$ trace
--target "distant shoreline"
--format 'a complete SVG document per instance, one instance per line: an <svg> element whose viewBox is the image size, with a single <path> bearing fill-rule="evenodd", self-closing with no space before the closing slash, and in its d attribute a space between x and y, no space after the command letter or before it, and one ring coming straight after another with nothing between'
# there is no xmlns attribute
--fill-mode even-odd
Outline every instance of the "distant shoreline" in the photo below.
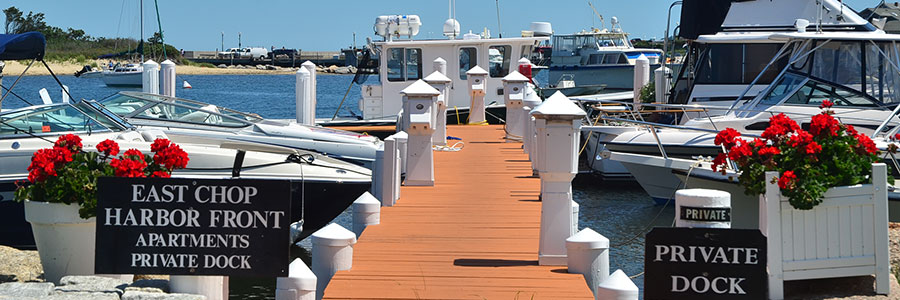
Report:
<svg viewBox="0 0 900 300"><path fill-rule="evenodd" d="M294 74L298 70L295 68L283 68L276 70L261 70L253 68L242 69L236 68L214 68L182 65L178 65L175 72L179 75L275 75ZM105 65L110 61L106 60L92 60L85 63L77 63L73 61L65 62L47 62L54 74L59 76L64 75L72 75L76 72L82 69L85 65L89 65L94 62L101 66ZM5 61L6 65L3 70L2 75L7 78L19 76L26 68L28 64L23 64L18 61ZM35 62L33 66L29 69L25 76L33 76L50 75L50 72L39 62ZM332 73L316 72L318 74L337 75Z"/></svg>

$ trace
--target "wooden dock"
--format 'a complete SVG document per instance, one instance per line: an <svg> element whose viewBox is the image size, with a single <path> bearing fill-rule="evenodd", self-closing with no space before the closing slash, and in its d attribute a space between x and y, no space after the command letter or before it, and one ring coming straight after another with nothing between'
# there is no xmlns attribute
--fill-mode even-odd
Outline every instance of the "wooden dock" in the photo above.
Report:
<svg viewBox="0 0 900 300"><path fill-rule="evenodd" d="M401 197L394 207L382 207L381 224L368 227L354 247L352 270L337 272L325 291L325 299L594 299L582 275L567 273L565 266L538 266L538 246L541 204L539 200L540 180L532 176L530 164L521 149L521 143L505 143L503 126L449 126L447 134L462 138L466 147L460 152L435 152L435 187L402 187Z"/></svg>

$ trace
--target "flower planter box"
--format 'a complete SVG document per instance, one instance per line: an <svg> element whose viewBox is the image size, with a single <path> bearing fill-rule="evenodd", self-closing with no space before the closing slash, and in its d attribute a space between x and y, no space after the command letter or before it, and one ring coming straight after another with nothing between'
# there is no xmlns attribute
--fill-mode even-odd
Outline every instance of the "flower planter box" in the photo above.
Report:
<svg viewBox="0 0 900 300"><path fill-rule="evenodd" d="M36 244L44 272L44 280L58 284L62 277L68 275L94 275L95 231L95 218L83 219L78 216L79 204L69 204L28 201L24 202L26 220L31 224Z"/></svg>
<svg viewBox="0 0 900 300"><path fill-rule="evenodd" d="M872 165L872 184L834 187L825 192L824 201L810 210L798 210L793 208L782 194L775 180L778 176L777 172L766 172L766 195L760 195L760 229L768 238L769 299L783 299L783 282L794 280L872 275L876 275L876 293L885 295L889 293L889 262L886 164L878 163Z"/></svg>

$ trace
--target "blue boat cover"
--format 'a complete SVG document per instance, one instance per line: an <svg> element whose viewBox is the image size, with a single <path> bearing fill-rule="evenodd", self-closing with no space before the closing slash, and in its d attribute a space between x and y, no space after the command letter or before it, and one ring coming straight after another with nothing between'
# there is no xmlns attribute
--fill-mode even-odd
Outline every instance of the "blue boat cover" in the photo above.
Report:
<svg viewBox="0 0 900 300"><path fill-rule="evenodd" d="M20 34L0 34L0 60L9 60L32 59L42 60L44 54L46 42L44 35L39 32L28 32Z"/></svg>

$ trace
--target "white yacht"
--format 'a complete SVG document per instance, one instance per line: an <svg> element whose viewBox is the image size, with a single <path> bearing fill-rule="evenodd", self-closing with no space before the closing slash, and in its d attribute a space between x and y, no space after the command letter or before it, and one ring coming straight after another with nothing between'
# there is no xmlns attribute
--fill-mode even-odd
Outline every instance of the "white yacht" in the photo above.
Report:
<svg viewBox="0 0 900 300"><path fill-rule="evenodd" d="M410 38L418 34L420 23L418 16L382 16L377 19L376 34L385 37L384 41L373 42L369 44L370 51L374 52L373 59L377 60L378 83L361 84L362 98L359 102L359 108L363 113L362 120L394 119L401 110L401 102L400 91L416 81L435 71L433 61L438 58L446 60L447 76L452 80L448 106L448 123L452 124L457 122L457 115L464 124L468 115L468 108L470 104L466 71L478 65L488 71L485 100L489 122L505 116L502 78L517 68L519 59L530 57L535 46L549 39L550 32L545 30L533 31L523 31L523 37L491 38L489 34L479 35L470 33L459 39L459 24L453 19L447 20L443 31L448 39L438 39L417 40ZM410 39L399 40L400 36L406 36Z"/></svg>
<svg viewBox="0 0 900 300"><path fill-rule="evenodd" d="M595 93L602 89L612 89L629 90L633 89L634 68L635 60L642 55L649 59L651 71L659 68L663 51L658 49L640 48L635 48L628 38L628 34L622 30L614 16L612 29L593 29L572 34L558 35L553 35L551 61L548 69L549 73L548 82L551 87L561 87L561 81L574 81L574 87L580 87L579 94L590 94Z"/></svg>
<svg viewBox="0 0 900 300"><path fill-rule="evenodd" d="M303 221L303 230L300 236L304 237L325 225L347 208L358 196L369 189L371 184L371 171L363 167L312 152L271 146L264 149L257 144L243 143L223 144L219 147L177 142L189 155L190 160L187 167L173 173L173 177L202 178L230 178L234 177L283 180L290 180L294 191L291 199L282 199L292 202L292 221ZM13 202L13 194L18 182L25 182L32 154L39 149L50 147L57 137L64 134L77 134L82 138L85 149L89 151L100 142L107 139L116 140L122 150L134 148L150 154L150 145L157 138L169 138L166 134L158 130L133 129L121 120L106 115L90 102L82 101L75 104L51 104L4 111L0 114L0 244L15 246L33 245L29 224L25 222L22 203Z"/></svg>
<svg viewBox="0 0 900 300"><path fill-rule="evenodd" d="M99 101L106 109L124 119L130 124L143 128L161 130L174 141L218 146L230 143L256 143L264 147L272 146L318 152L328 156L371 168L375 159L375 153L382 143L377 137L318 126L308 126L290 122L264 119L257 115L238 111L198 101L137 92L121 92Z"/></svg>
<svg viewBox="0 0 900 300"><path fill-rule="evenodd" d="M102 79L107 86L116 87L141 87L143 82L142 80L143 66L139 64L130 63L122 65L118 64L111 69L103 70L102 73Z"/></svg>

